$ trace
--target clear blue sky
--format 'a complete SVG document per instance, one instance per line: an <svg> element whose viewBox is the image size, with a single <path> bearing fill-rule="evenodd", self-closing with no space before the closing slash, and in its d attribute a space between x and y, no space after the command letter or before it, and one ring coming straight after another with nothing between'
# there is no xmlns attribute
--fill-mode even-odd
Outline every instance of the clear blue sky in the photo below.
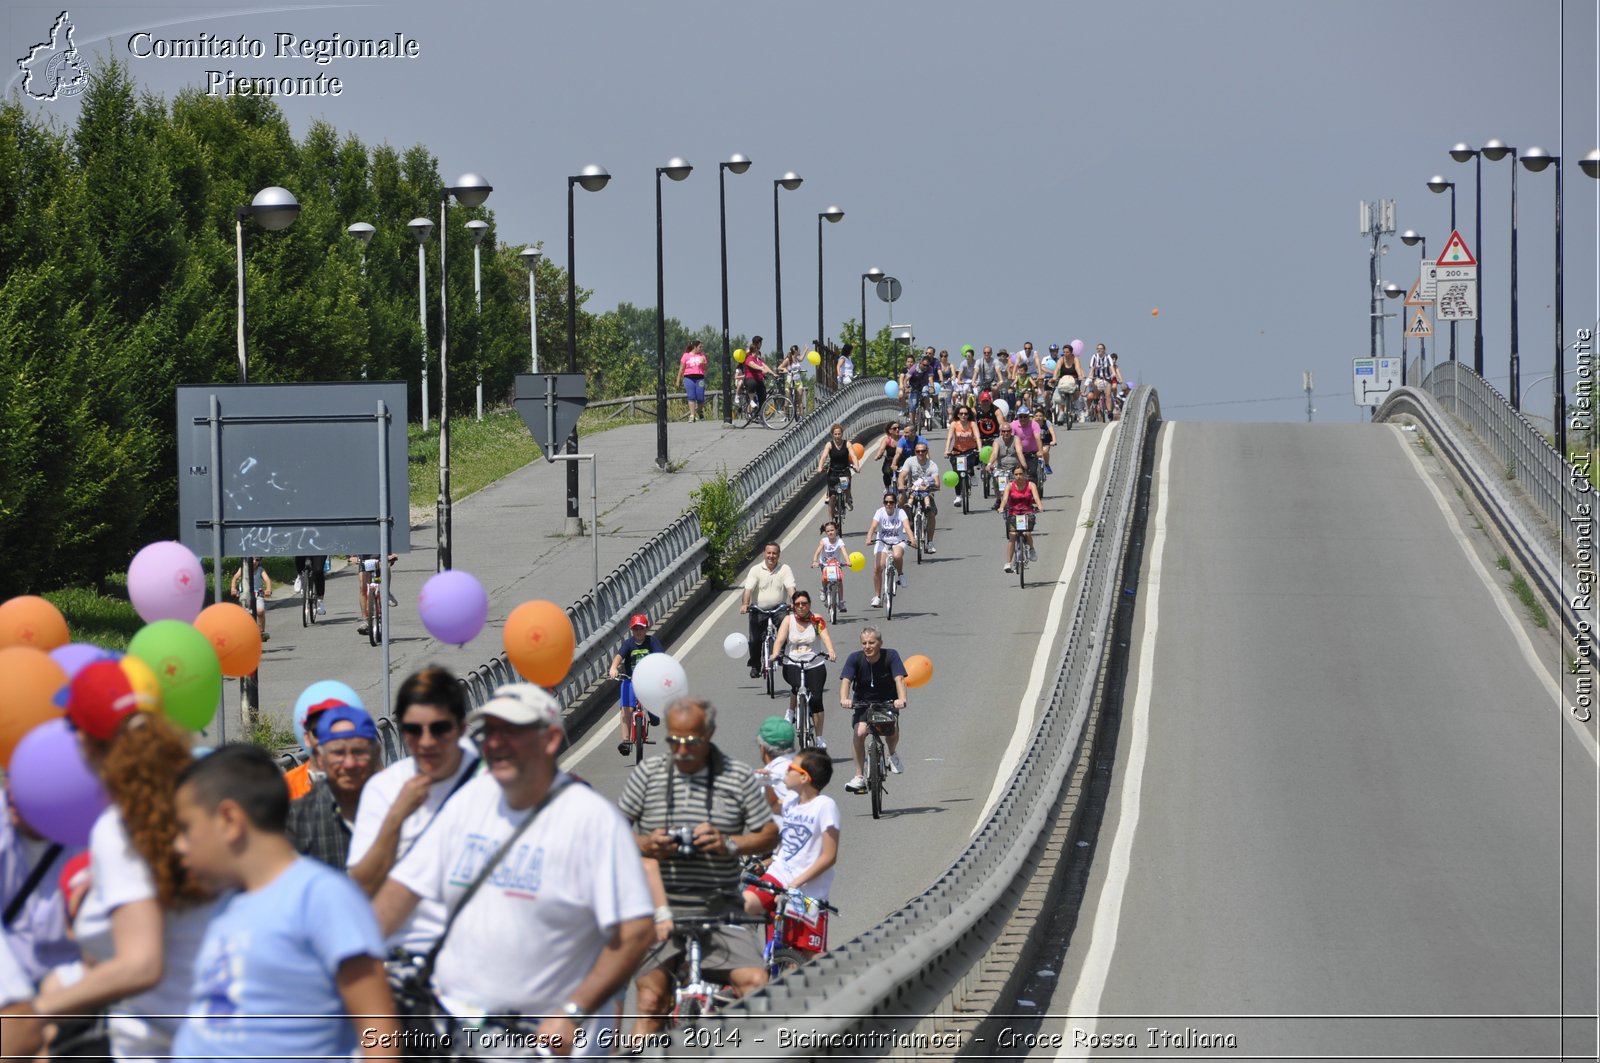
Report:
<svg viewBox="0 0 1600 1063"><path fill-rule="evenodd" d="M1565 149L1567 332L1597 320L1597 183L1574 165L1599 140L1596 5L1589 0L1506 0L1105 2L896 0L794 4L724 0L394 3L308 7L176 2L72 5L79 49L128 58L136 80L158 94L204 84L208 68L258 76L340 76L341 97L279 99L297 132L318 116L370 143L427 144L447 178L471 169L490 179L501 242L542 241L553 260L565 263L565 176L594 161L612 171L610 188L578 198L578 283L595 291L591 307L654 303L653 168L680 154L698 167L686 183L666 186L667 312L693 326L719 320L716 161L740 151L756 162L747 175L727 178L733 329L773 334L772 179L793 168L805 184L782 195L785 340L802 343L816 333L816 213L836 203L847 217L826 230L827 332L859 313L859 274L876 265L901 279L905 294L894 315L936 346L1084 340L1119 351L1133 378L1158 384L1171 417L1303 420L1302 369L1316 374L1318 420L1354 421L1349 360L1368 353L1368 250L1356 227L1360 199L1396 198L1401 229L1415 228L1443 247L1449 199L1424 187L1435 172L1459 181L1459 223L1471 242L1473 169L1446 154L1457 140ZM1550 370L1553 356L1552 173L1519 175L1521 345L1525 387ZM1509 168L1484 162L1485 349L1490 380L1504 384L1508 329ZM413 37L421 50L414 60L337 59L326 66L271 55L275 34ZM265 42L265 59L129 58L129 37L142 29L162 38L242 34ZM11 1L0 14L8 61L45 35L62 5ZM1391 238L1382 277L1404 286L1415 278L1416 251ZM1527 397L1530 410L1549 410L1548 380ZM28 104L71 121L75 102ZM869 293L868 325L883 325L888 308ZM1470 359L1472 327L1464 326L1458 348Z"/></svg>

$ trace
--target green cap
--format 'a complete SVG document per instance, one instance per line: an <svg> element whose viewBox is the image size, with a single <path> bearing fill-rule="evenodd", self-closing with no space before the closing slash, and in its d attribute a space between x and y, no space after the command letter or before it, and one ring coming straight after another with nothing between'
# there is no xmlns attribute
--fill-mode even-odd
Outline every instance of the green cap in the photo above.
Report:
<svg viewBox="0 0 1600 1063"><path fill-rule="evenodd" d="M975 348L969 344L965 344L961 349L963 354L975 353Z"/></svg>
<svg viewBox="0 0 1600 1063"><path fill-rule="evenodd" d="M792 749L796 739L794 726L782 717L772 716L764 720L759 729L759 742L766 748L779 751Z"/></svg>

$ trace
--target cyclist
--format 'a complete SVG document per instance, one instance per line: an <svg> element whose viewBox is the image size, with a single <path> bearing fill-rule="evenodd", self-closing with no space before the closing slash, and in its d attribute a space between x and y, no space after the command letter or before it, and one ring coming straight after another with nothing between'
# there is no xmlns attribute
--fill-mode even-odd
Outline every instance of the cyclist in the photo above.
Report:
<svg viewBox="0 0 1600 1063"><path fill-rule="evenodd" d="M844 589L844 572L849 568L849 554L847 546L840 537L840 529L834 521L830 520L821 525L822 537L814 554L810 567L819 569L825 564L832 563L837 565L839 570L837 592L839 613L847 610Z"/></svg>
<svg viewBox="0 0 1600 1063"><path fill-rule="evenodd" d="M1109 421L1111 416L1110 395L1110 384L1113 377L1114 363L1106 351L1105 343L1098 343L1088 366L1088 376L1094 383L1094 391L1102 412L1103 420Z"/></svg>
<svg viewBox="0 0 1600 1063"><path fill-rule="evenodd" d="M787 768L795 753L796 733L793 724L782 717L774 715L765 718L758 731L758 754L762 767L756 770L757 781L764 786L766 799L781 830L782 824L782 810L795 798L786 781Z"/></svg>
<svg viewBox="0 0 1600 1063"><path fill-rule="evenodd" d="M620 681L620 697L619 720L622 740L618 744L618 753L627 757L632 751L632 710L638 704L631 678L638 661L653 653L665 653L665 648L657 637L649 633L649 619L645 613L632 615L629 622L630 636L622 641L611 663L608 674L611 679ZM660 726L660 717L647 710L650 726Z"/></svg>
<svg viewBox="0 0 1600 1063"><path fill-rule="evenodd" d="M801 682L805 683L810 695L812 731L817 749L826 749L826 743L822 734L824 720L822 696L826 679L825 665L837 659L826 623L820 615L812 612L809 592L799 589L791 596L791 611L779 626L770 659L772 665L777 666L781 658L784 679L791 687L788 719L797 723L798 693ZM817 650L817 642L820 637L824 653Z"/></svg>
<svg viewBox="0 0 1600 1063"><path fill-rule="evenodd" d="M953 373L953 400L957 407L970 407L976 388L977 365L974 359L974 348L970 345L964 345L962 349L962 359L955 367Z"/></svg>
<svg viewBox="0 0 1600 1063"><path fill-rule="evenodd" d="M762 562L753 567L743 583L740 613L749 615L749 642L748 663L751 678L761 677L761 657L767 617L765 613L783 605L796 589L792 571L788 565L780 564L781 548L777 542L769 542L764 546Z"/></svg>
<svg viewBox="0 0 1600 1063"><path fill-rule="evenodd" d="M887 559L892 557L899 587L905 586L904 565L904 548L908 541L914 548L915 539L908 515L899 505L897 495L887 491L883 497L883 505L874 515L868 531L868 541L874 544L874 596L870 604L875 608L881 604L883 581L887 576Z"/></svg>
<svg viewBox="0 0 1600 1063"><path fill-rule="evenodd" d="M803 414L803 380L806 361L797 345L791 345L790 349L780 361L777 374L780 380L785 401L789 409L789 414L792 419L797 419Z"/></svg>
<svg viewBox="0 0 1600 1063"><path fill-rule="evenodd" d="M879 442L877 451L872 460L882 459L882 474L884 490L889 490L894 486L900 462L905 453L901 450L902 436L902 426L897 420L886 426L884 436Z"/></svg>
<svg viewBox="0 0 1600 1063"><path fill-rule="evenodd" d="M1039 406L1032 411L1035 429L1038 437L1038 447L1039 461L1045 476L1054 475L1050 463L1050 450L1055 441L1055 437L1045 407Z"/></svg>
<svg viewBox="0 0 1600 1063"><path fill-rule="evenodd" d="M266 600L272 593L272 582L263 565L261 557L253 557L240 566L232 578L232 592L234 597L242 602L253 614L256 620L262 641L268 641L270 637L266 630ZM249 595L241 597L241 590L245 580L246 572L253 565L253 583Z"/></svg>
<svg viewBox="0 0 1600 1063"><path fill-rule="evenodd" d="M937 509L936 494L940 485L940 471L936 462L931 458L929 444L920 437L916 442L912 458L903 463L899 475L900 496L903 500L910 495L912 505L924 505L927 510L927 524L923 548L929 555L936 554L935 539Z"/></svg>
<svg viewBox="0 0 1600 1063"><path fill-rule="evenodd" d="M371 575L367 569L365 562L378 560L378 554L358 555L351 560L358 565L359 573L358 587L359 609L361 620L356 629L356 633L361 636L366 636L369 631L369 598L368 589ZM398 555L391 553L388 557L384 579L388 587L387 603L391 609L399 607L399 602L393 592L393 577L392 566L398 559Z"/></svg>
<svg viewBox="0 0 1600 1063"><path fill-rule="evenodd" d="M778 892L803 890L803 896L827 902L837 858L841 817L835 800L821 793L833 776L832 761L820 747L798 751L784 768L784 782L794 795L784 808L778 848L760 881L772 888L766 890L747 888L744 894L745 911L750 916L773 915Z"/></svg>
<svg viewBox="0 0 1600 1063"><path fill-rule="evenodd" d="M1001 416L993 400L993 392L984 389L978 396L978 404L974 420L979 434L980 447L992 444L999 435L1001 423Z"/></svg>
<svg viewBox="0 0 1600 1063"><path fill-rule="evenodd" d="M906 373L906 387L908 398L908 421L915 427L919 404L921 400L923 389L931 384L934 372L933 361L933 348L929 347L921 360L911 364Z"/></svg>
<svg viewBox="0 0 1600 1063"><path fill-rule="evenodd" d="M1013 434L1021 449L1030 479L1037 484L1041 482L1039 449L1041 441L1039 432L1028 405L1020 405L1017 410L1017 416L1011 423Z"/></svg>
<svg viewBox="0 0 1600 1063"><path fill-rule="evenodd" d="M1033 546L1032 528L1041 503L1036 484L1029 481L1025 467L1019 465L1013 468L1010 483L1002 495L1005 506L1004 512L1007 519L1007 540L1005 572L1013 572L1013 551L1017 544L1015 517L1020 514L1028 515L1029 530L1024 533L1022 546L1027 552L1027 561L1036 561L1036 553Z"/></svg>
<svg viewBox="0 0 1600 1063"><path fill-rule="evenodd" d="M1063 348L1057 360L1057 365L1053 380L1055 405L1066 412L1065 421L1069 429L1072 422L1075 395L1081 385L1081 370L1076 356L1069 346Z"/></svg>
<svg viewBox="0 0 1600 1063"><path fill-rule="evenodd" d="M865 793L865 741L868 731L865 706L875 704L891 704L896 711L904 710L907 701L906 688L907 673L897 651L883 648L881 635L875 627L867 626L860 633L861 649L848 657L840 673L840 706L852 713L853 751L856 774L845 787L849 793ZM903 765L896 752L900 735L897 726L887 738L889 771L898 774L903 772Z"/></svg>
<svg viewBox="0 0 1600 1063"><path fill-rule="evenodd" d="M816 470L827 474L827 499L831 508L833 496L840 481L859 471L860 467L855 458L850 444L846 441L842 424L836 423L831 426L829 439L825 442ZM846 507L853 509L853 492L848 486L845 491Z"/></svg>
<svg viewBox="0 0 1600 1063"><path fill-rule="evenodd" d="M979 460L980 434L971 409L964 404L956 408L956 416L947 435L946 458L951 468L955 469L958 458L964 459L964 471L958 471L958 475L964 479L972 475L976 469ZM962 504L961 486L958 482L954 505L960 508Z"/></svg>
<svg viewBox="0 0 1600 1063"><path fill-rule="evenodd" d="M995 360L992 347L985 345L982 354L982 359L977 362L975 369L974 384L978 390L995 389L1000 381L1000 370Z"/></svg>
<svg viewBox="0 0 1600 1063"><path fill-rule="evenodd" d="M309 566L312 572L313 588L317 615L325 615L326 611L324 601L326 565L328 559L326 555L310 556L295 556L296 575L293 589L295 594L302 594L302 583L304 570Z"/></svg>
<svg viewBox="0 0 1600 1063"><path fill-rule="evenodd" d="M938 387L942 405L941 409L946 423L949 419L955 382L955 368L950 361L948 350L940 350L935 368L935 377Z"/></svg>
<svg viewBox="0 0 1600 1063"><path fill-rule="evenodd" d="M1025 459L1020 445L1015 436L1010 422L1002 421L1000 427L1000 435L992 447L991 457L987 467L995 477L997 486L995 502L993 508L997 511L1001 511L1007 487L1011 479L1013 470L1020 466L1026 468Z"/></svg>
<svg viewBox="0 0 1600 1063"><path fill-rule="evenodd" d="M762 337L756 336L751 339L742 368L746 392L747 396L755 402L755 407L759 412L765 404L766 396L766 377L774 375L774 371L763 362L761 349Z"/></svg>

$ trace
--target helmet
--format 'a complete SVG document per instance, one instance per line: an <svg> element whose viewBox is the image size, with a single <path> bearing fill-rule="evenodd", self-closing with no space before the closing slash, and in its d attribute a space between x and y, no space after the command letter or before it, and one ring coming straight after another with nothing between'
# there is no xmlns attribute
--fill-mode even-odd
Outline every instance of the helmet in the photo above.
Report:
<svg viewBox="0 0 1600 1063"><path fill-rule="evenodd" d="M992 393L988 390L984 390L978 395L980 402L988 402L992 401Z"/></svg>
<svg viewBox="0 0 1600 1063"><path fill-rule="evenodd" d="M960 349L963 355L975 353L974 348L971 344L966 344Z"/></svg>
<svg viewBox="0 0 1600 1063"><path fill-rule="evenodd" d="M1052 343L1049 347L1050 352L1055 352L1060 350L1059 344Z"/></svg>

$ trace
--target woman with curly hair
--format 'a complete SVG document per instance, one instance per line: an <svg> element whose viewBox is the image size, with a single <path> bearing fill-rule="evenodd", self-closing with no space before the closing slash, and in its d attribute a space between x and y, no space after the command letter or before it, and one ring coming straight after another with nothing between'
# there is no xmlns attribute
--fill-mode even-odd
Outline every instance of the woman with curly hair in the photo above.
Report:
<svg viewBox="0 0 1600 1063"><path fill-rule="evenodd" d="M214 904L199 884L188 876L173 845L177 830L173 804L177 777L191 761L188 736L150 708L143 695L129 689L119 664L101 661L82 669L70 687L67 718L77 732L84 758L103 783L111 802L92 827L89 848L92 881L73 926L86 963L76 978L48 977L31 1007L41 1016L83 1013L105 1009L112 1056L118 1060L158 1059L170 1055L172 1038L189 1003L193 962Z"/></svg>

